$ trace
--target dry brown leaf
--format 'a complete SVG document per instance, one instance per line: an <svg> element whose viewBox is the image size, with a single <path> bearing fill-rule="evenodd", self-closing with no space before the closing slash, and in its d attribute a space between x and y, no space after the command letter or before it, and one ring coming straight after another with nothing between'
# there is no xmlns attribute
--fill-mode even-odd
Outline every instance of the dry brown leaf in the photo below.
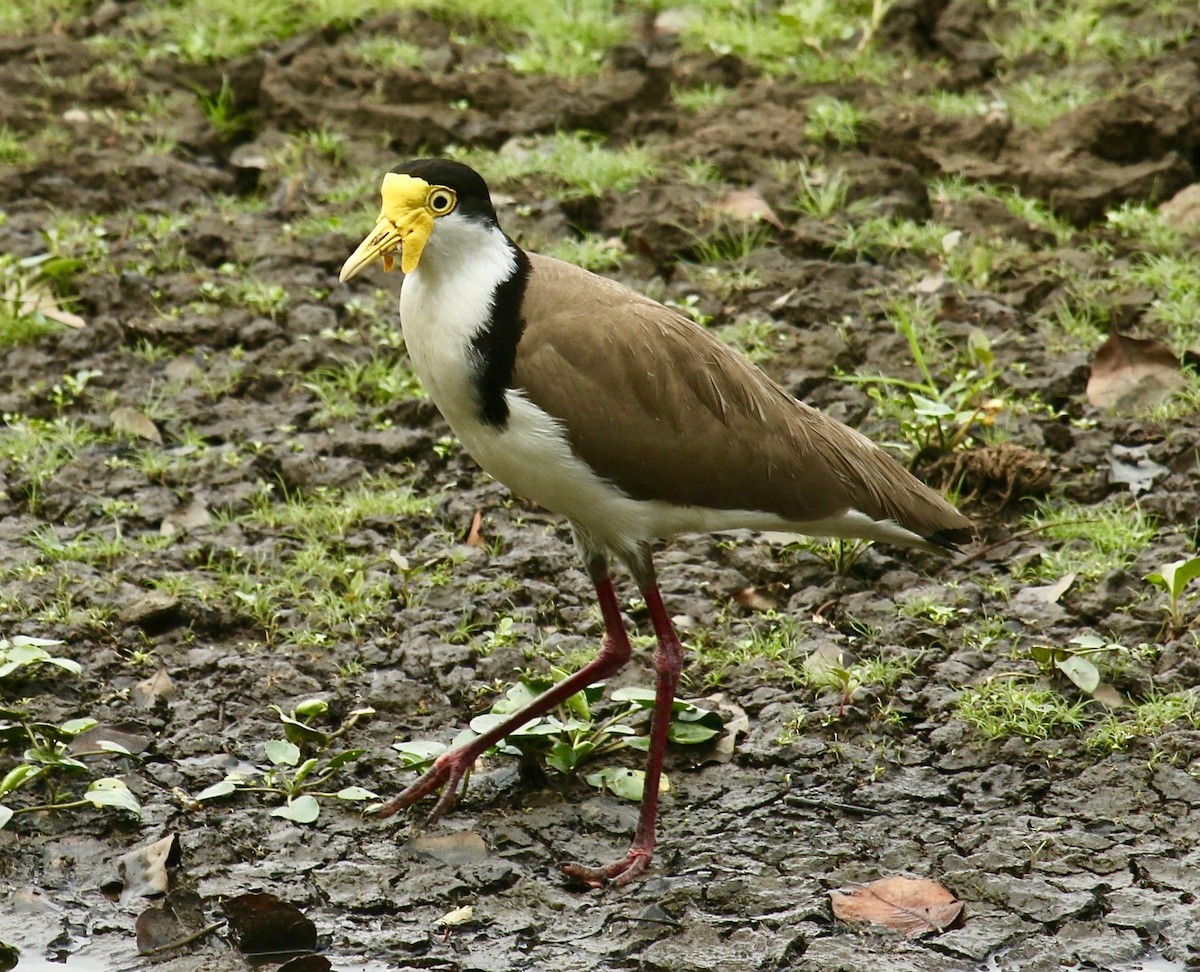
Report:
<svg viewBox="0 0 1200 972"><path fill-rule="evenodd" d="M910 938L947 928L958 918L964 905L937 881L893 876L862 885L853 885L829 892L834 916L845 922L864 921L901 931Z"/></svg>
<svg viewBox="0 0 1200 972"><path fill-rule="evenodd" d="M165 894L169 888L169 870L179 864L182 854L178 834L171 834L153 843L130 851L118 860L117 870L122 886L121 901L125 903L135 896L151 897Z"/></svg>
<svg viewBox="0 0 1200 972"><path fill-rule="evenodd" d="M485 542L481 534L482 514L482 510L476 510L473 517L465 543L472 546L479 547L485 547Z"/></svg>
<svg viewBox="0 0 1200 972"><path fill-rule="evenodd" d="M0 294L0 302L16 306L16 316L20 317L37 315L75 329L80 329L87 326L85 319L61 307L51 291L43 286L36 286L20 291L11 288Z"/></svg>
<svg viewBox="0 0 1200 972"><path fill-rule="evenodd" d="M112 411L110 418L114 431L151 441L161 445L163 441L161 434L152 420L137 410L127 406L120 406Z"/></svg>
<svg viewBox="0 0 1200 972"><path fill-rule="evenodd" d="M164 517L160 525L160 536L170 536L180 531L186 531L206 526L212 522L211 514L205 505L197 500L186 506L178 509Z"/></svg>
<svg viewBox="0 0 1200 972"><path fill-rule="evenodd" d="M159 669L153 674L135 684L132 691L132 696L135 703L139 708L153 708L159 699L168 699L174 697L176 693L175 686L164 666L160 665Z"/></svg>
<svg viewBox="0 0 1200 972"><path fill-rule="evenodd" d="M1178 358L1168 347L1156 341L1113 333L1096 352L1086 390L1088 401L1093 405L1125 412L1147 407L1164 399L1183 382Z"/></svg>
<svg viewBox="0 0 1200 972"><path fill-rule="evenodd" d="M1057 603L1074 582L1076 578L1076 574L1072 572L1064 575L1057 581L1052 584L1025 588L1027 593L1043 603L1050 604Z"/></svg>
<svg viewBox="0 0 1200 972"><path fill-rule="evenodd" d="M747 222L765 222L782 230L783 224L772 208L760 194L752 190L736 190L729 193L712 206L713 211L720 215Z"/></svg>
<svg viewBox="0 0 1200 972"><path fill-rule="evenodd" d="M756 611L776 610L779 606L778 600L768 595L760 588L749 586L736 591L733 596L736 603L745 608Z"/></svg>
<svg viewBox="0 0 1200 972"><path fill-rule="evenodd" d="M1115 709L1125 707L1128 703L1118 690L1112 685L1108 683L1101 683L1091 693L1091 697L1109 709Z"/></svg>

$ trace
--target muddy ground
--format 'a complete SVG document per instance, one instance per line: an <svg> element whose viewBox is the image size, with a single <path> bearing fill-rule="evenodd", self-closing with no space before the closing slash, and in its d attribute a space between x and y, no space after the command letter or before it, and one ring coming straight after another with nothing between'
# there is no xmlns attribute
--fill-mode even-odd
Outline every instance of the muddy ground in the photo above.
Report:
<svg viewBox="0 0 1200 972"><path fill-rule="evenodd" d="M83 675L37 673L5 692L47 723L88 715L146 740L141 760L94 760L90 776L119 775L142 802L142 819L95 809L19 815L0 834L0 938L22 949L21 967L239 969L247 963L221 930L155 959L138 959L132 923L147 902L109 897L121 854L173 832L181 837L173 885L194 889L209 920L233 894L269 891L306 912L334 969L984 969L1128 968L1149 957L1200 967L1200 730L1183 722L1107 755L1070 729L991 740L957 716L958 694L998 673L1037 673L1027 648L1087 633L1148 650L1113 680L1130 697L1195 687L1200 667L1192 634L1163 632L1163 604L1142 576L1194 548L1200 497L1195 416L1162 420L1095 409L1084 396L1094 345L1048 347L1042 322L1065 294L1065 267L1086 277L1136 255L1102 217L1125 200L1155 205L1196 181L1200 166L1200 43L1174 44L1127 66L1117 90L1036 129L996 111L942 116L917 100L933 90L988 93L993 79L985 22L939 3L896 6L877 41L904 51L912 68L888 84L814 85L762 76L735 56L674 51L669 37L632 39L599 75L570 82L511 73L497 49L465 46L441 23L414 13L303 35L235 61L197 67L159 58L140 71L117 71L86 38L122 30L123 4L49 34L0 40L0 123L43 148L0 169L0 252L23 258L46 252L51 225L81 262L68 283L85 324L0 350L0 406L10 444L22 423L84 430L71 446L0 460L0 634L58 638ZM1070 542L1032 533L958 564L874 547L844 576L805 550L756 536L680 538L658 556L667 604L690 638L709 646L685 676L693 698L718 691L749 718L729 761L675 748L656 859L645 880L620 890L584 891L564 882L558 862L606 860L624 850L637 808L560 774L519 773L510 759L482 766L460 806L424 834L461 836L422 847L414 816L379 822L331 799L311 826L269 816L272 801L250 793L197 804L191 799L241 760L265 766L263 741L281 735L270 705L327 699L331 726L356 706L376 709L343 740L368 752L340 780L389 795L411 778L390 746L398 738L448 739L522 670L585 657L601 628L563 521L511 498L461 454L440 418L412 387L360 389L337 411L318 392L328 374L378 358L404 366L393 315L399 274L340 287L336 272L374 216L378 176L400 158L578 129L652 149L663 170L628 191L560 201L548 176L501 187L501 219L516 238L540 247L582 231L621 239L628 253L613 276L711 315L714 328L752 312L779 325L765 368L801 397L882 440L899 434L846 372L914 373L885 309L921 281L951 345L981 329L1001 370L995 391L1047 407L1006 409L1005 436L1050 461L1049 494L1124 511L1131 492L1111 474L1113 446L1137 447L1163 470L1138 497L1159 528L1132 562L1074 586L1054 605L1023 595L1020 569ZM938 257L839 250L837 223L801 213L777 159L843 168L867 215L937 220L971 239L1017 238L1027 254L972 285L938 280ZM253 593L313 545L300 526L264 508L359 490L412 490L411 506L361 513L320 539L352 568L333 586L334 608L301 580L291 604L258 612ZM834 920L828 890L894 873L937 878L966 904L957 927L915 940ZM841 711L837 692L800 686L778 659L721 661L718 648L778 629L791 618L795 664L815 647L910 660L913 671L889 688L865 686ZM756 286L732 289L692 271L712 203L734 188L754 188L778 213L781 225L749 259ZM1049 205L1071 230L1061 240L986 200L960 206L931 197L930 183L948 174L1010 186ZM987 545L1023 528L1032 499L980 475L965 505ZM871 123L854 146L805 136L806 105L831 94L869 110ZM353 51L370 34L401 34L429 52L431 67L373 72ZM1141 334L1154 293L1113 296L1109 325ZM729 87L729 99L692 114L675 105L670 90L703 83ZM237 119L221 131L195 94L218 91L226 77ZM322 128L341 134L338 151L294 150L297 134ZM716 166L717 182L695 186L680 169L697 158ZM115 418L122 406L151 419L162 443ZM954 463L930 454L916 468L944 484ZM651 683L645 650L616 685ZM466 904L474 917L444 935L438 918ZM1070 702L1083 697L1057 674L1044 680ZM162 666L174 692L139 686ZM919 595L948 610L898 610ZM1033 79L1057 70L1035 60L1022 69ZM17 790L14 808L47 799ZM481 544L465 543L477 510ZM638 603L628 618L647 633Z"/></svg>

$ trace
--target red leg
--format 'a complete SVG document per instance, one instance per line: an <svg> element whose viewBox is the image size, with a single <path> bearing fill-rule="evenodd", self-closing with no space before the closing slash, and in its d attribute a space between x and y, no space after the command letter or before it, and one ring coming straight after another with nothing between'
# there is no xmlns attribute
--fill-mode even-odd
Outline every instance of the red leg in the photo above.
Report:
<svg viewBox="0 0 1200 972"><path fill-rule="evenodd" d="M656 821L661 773L676 690L682 669L684 651L664 606L657 586L652 585L643 590L657 638L657 646L654 657L656 672L656 701L651 723L651 741L645 776L645 785L637 829L632 844L624 857L607 865L595 868L577 864L566 865L563 869L568 876L597 888L610 880L619 886L629 883L645 871L650 861L656 841Z"/></svg>
<svg viewBox="0 0 1200 972"><path fill-rule="evenodd" d="M377 817L387 817L414 804L440 788L444 788L429 817L431 823L454 805L462 778L484 751L530 721L553 709L572 695L595 682L612 676L625 665L631 654L631 647L623 625L614 589L605 568L592 569L606 633L600 652L595 659L575 674L556 684L511 717L471 742L438 757L427 771L401 793L373 813Z"/></svg>

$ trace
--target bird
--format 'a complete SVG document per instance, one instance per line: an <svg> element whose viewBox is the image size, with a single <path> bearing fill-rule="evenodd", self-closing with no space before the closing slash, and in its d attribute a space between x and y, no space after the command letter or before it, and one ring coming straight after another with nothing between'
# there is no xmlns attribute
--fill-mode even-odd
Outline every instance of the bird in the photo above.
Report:
<svg viewBox="0 0 1200 972"><path fill-rule="evenodd" d="M685 653L661 596L652 559L653 544L679 534L748 529L877 541L951 554L974 535L971 521L865 436L798 400L746 359L679 312L612 280L548 256L525 251L502 230L485 178L460 160L428 158L405 161L383 176L379 220L341 267L342 283L378 261L390 272L398 255L402 275L398 312L407 352L424 387L462 445L484 470L514 493L566 518L599 602L605 632L595 658L491 730L437 758L419 778L375 812L387 817L441 790L429 818L434 821L453 806L466 773L489 747L591 684L611 678L633 654L610 571L613 560L626 566L644 601L655 636L655 693L642 801L633 839L626 854L600 867L570 862L561 868L569 878L593 887L628 884L646 871L656 845L659 785L673 704Z"/></svg>

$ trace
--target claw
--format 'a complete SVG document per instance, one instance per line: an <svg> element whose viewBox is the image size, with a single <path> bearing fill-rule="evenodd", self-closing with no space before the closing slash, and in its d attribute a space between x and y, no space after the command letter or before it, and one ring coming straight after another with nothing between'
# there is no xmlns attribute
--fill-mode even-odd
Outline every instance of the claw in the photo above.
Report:
<svg viewBox="0 0 1200 972"><path fill-rule="evenodd" d="M561 869L567 876L592 888L600 888L610 883L618 887L628 884L641 875L648 867L652 854L652 849L634 845L624 857L607 865L592 867L575 863L563 865Z"/></svg>
<svg viewBox="0 0 1200 972"><path fill-rule="evenodd" d="M386 818L415 804L425 797L441 788L443 791L428 818L429 823L434 822L453 806L457 798L460 784L473 759L465 758L460 753L450 752L439 756L425 773L394 798L373 811L372 815L379 818Z"/></svg>

